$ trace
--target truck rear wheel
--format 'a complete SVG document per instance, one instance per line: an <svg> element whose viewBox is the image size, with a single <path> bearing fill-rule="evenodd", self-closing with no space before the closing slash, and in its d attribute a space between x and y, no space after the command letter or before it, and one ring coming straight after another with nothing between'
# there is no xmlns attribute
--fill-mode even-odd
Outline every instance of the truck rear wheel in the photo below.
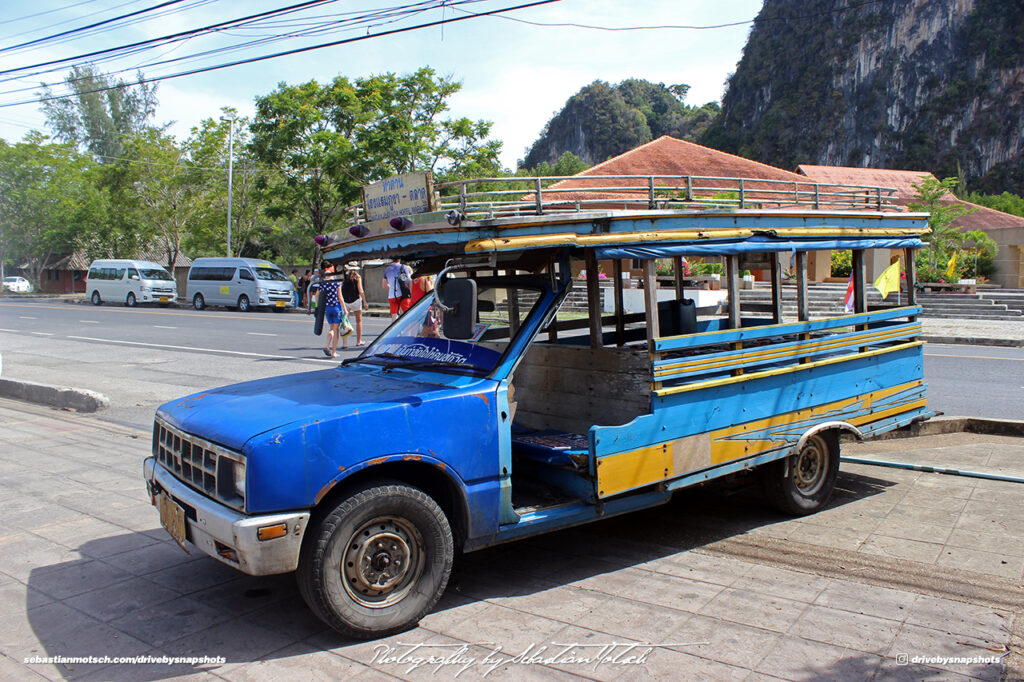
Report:
<svg viewBox="0 0 1024 682"><path fill-rule="evenodd" d="M343 635L361 639L386 636L411 628L435 605L447 585L454 554L452 534L447 518L434 500L418 489L399 482L383 481L358 491L342 501L315 526L300 559L297 575L300 592L315 614Z"/></svg>
<svg viewBox="0 0 1024 682"><path fill-rule="evenodd" d="M811 435L798 452L786 458L760 466L762 486L769 501L782 512L794 515L806 515L818 511L826 506L832 495L838 475L840 451L837 434L834 430Z"/></svg>

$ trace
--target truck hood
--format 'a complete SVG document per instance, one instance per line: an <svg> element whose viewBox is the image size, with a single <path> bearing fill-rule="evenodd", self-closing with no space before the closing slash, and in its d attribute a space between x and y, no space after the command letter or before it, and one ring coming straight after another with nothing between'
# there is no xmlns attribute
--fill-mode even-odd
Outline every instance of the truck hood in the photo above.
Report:
<svg viewBox="0 0 1024 682"><path fill-rule="evenodd" d="M451 391L452 387L415 381L377 370L335 368L244 382L198 393L161 405L156 414L170 424L230 449L240 451L246 442L259 434L291 424L321 422L367 410L379 410L389 405L418 404L429 394Z"/></svg>

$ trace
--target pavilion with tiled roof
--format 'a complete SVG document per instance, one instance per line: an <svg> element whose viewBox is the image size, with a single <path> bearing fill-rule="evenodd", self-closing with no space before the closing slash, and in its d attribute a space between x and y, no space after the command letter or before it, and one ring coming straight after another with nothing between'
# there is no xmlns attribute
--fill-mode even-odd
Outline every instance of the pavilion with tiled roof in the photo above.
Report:
<svg viewBox="0 0 1024 682"><path fill-rule="evenodd" d="M964 204L974 210L954 222L966 230L981 230L994 239L1000 247L995 261L997 272L992 281L1008 288L1024 288L1024 218L960 200L950 193L942 202L948 204ZM801 164L797 170L809 180L826 183L889 186L896 189L896 203L905 206L916 200L917 191L914 186L927 178L934 178L933 174L923 171L895 170Z"/></svg>

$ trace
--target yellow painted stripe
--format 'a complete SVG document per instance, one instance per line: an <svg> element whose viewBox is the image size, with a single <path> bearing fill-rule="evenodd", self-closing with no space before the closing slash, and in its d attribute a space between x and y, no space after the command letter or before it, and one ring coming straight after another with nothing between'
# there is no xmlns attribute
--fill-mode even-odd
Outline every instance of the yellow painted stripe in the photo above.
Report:
<svg viewBox="0 0 1024 682"><path fill-rule="evenodd" d="M825 405L807 408L712 432L711 456L713 464L719 464L759 454L786 445L789 441L783 438L750 440L733 439L745 432L755 433L790 423L811 420L817 417L842 420L857 426L925 406L926 400L922 399L899 405L858 417L852 417L844 420L841 415L828 414L840 410L854 409L863 404L867 406L911 388L921 388L923 381L916 381L863 395L839 400Z"/></svg>
<svg viewBox="0 0 1024 682"><path fill-rule="evenodd" d="M643 231L593 235L570 233L562 233L546 235L529 235L469 240L465 247L465 252L496 251L571 245L581 247L593 247L624 244L671 241L684 241L749 237L764 229L723 229L711 228L704 230L675 230ZM922 230L914 228L833 228L823 227L818 229L802 228L774 228L774 232L782 236L862 236L867 237L890 236L917 236L923 234Z"/></svg>
<svg viewBox="0 0 1024 682"><path fill-rule="evenodd" d="M830 358L791 367L767 370L731 377L717 379L674 387L658 389L653 391L656 396L662 397L670 395L757 379L766 377L782 375L798 371L802 371L818 367L849 361L854 359L871 357L923 345L923 341L915 341L883 349L861 353L854 353L834 358Z"/></svg>
<svg viewBox="0 0 1024 682"><path fill-rule="evenodd" d="M852 410L870 406L907 390L921 388L924 381L918 380L897 386L834 401L828 404L804 408L746 423L723 428L709 433L711 441L711 464L716 465L755 455L790 444L796 440L776 439L742 440L734 438L747 432L754 434L791 423L808 422L807 430L813 427L815 417L830 421L839 420L858 426L927 406L926 399L922 398L890 407L858 417L843 418L842 414L835 414L837 410ZM689 470L675 471L672 450L677 443L695 437L688 437L599 458L597 462L598 496L602 498L687 474Z"/></svg>
<svg viewBox="0 0 1024 682"><path fill-rule="evenodd" d="M843 339L825 339L793 349L769 348L736 356L706 360L694 360L664 365L655 370L655 377L681 370L708 370L746 361L783 359L790 357L797 357L809 352L876 343L895 337L914 334L923 331L923 327L919 325L905 329L880 331L868 335Z"/></svg>
<svg viewBox="0 0 1024 682"><path fill-rule="evenodd" d="M712 339L705 342L708 344L715 343L714 337L719 336L733 334L741 330L728 329L705 332L656 338L655 341L662 341L686 337L691 338ZM793 322L784 322L771 325L756 326L756 330L769 330L795 327ZM815 323L841 321L849 318L851 314L847 313L842 315L833 317L821 318L814 320ZM903 306L898 308L886 309L893 311L907 311L908 317L910 311L920 306ZM795 329L789 333L799 333L817 331L826 331L821 329L815 330L807 330ZM854 326L851 324L845 326Z"/></svg>

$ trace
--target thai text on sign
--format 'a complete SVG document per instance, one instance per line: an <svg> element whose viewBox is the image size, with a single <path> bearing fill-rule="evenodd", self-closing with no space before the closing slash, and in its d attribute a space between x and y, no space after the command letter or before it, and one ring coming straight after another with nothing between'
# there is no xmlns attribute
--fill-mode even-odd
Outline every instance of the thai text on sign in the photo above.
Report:
<svg viewBox="0 0 1024 682"><path fill-rule="evenodd" d="M370 221L428 212L432 210L433 197L431 173L408 173L391 177L379 182L363 187L363 201L366 213L366 219Z"/></svg>

